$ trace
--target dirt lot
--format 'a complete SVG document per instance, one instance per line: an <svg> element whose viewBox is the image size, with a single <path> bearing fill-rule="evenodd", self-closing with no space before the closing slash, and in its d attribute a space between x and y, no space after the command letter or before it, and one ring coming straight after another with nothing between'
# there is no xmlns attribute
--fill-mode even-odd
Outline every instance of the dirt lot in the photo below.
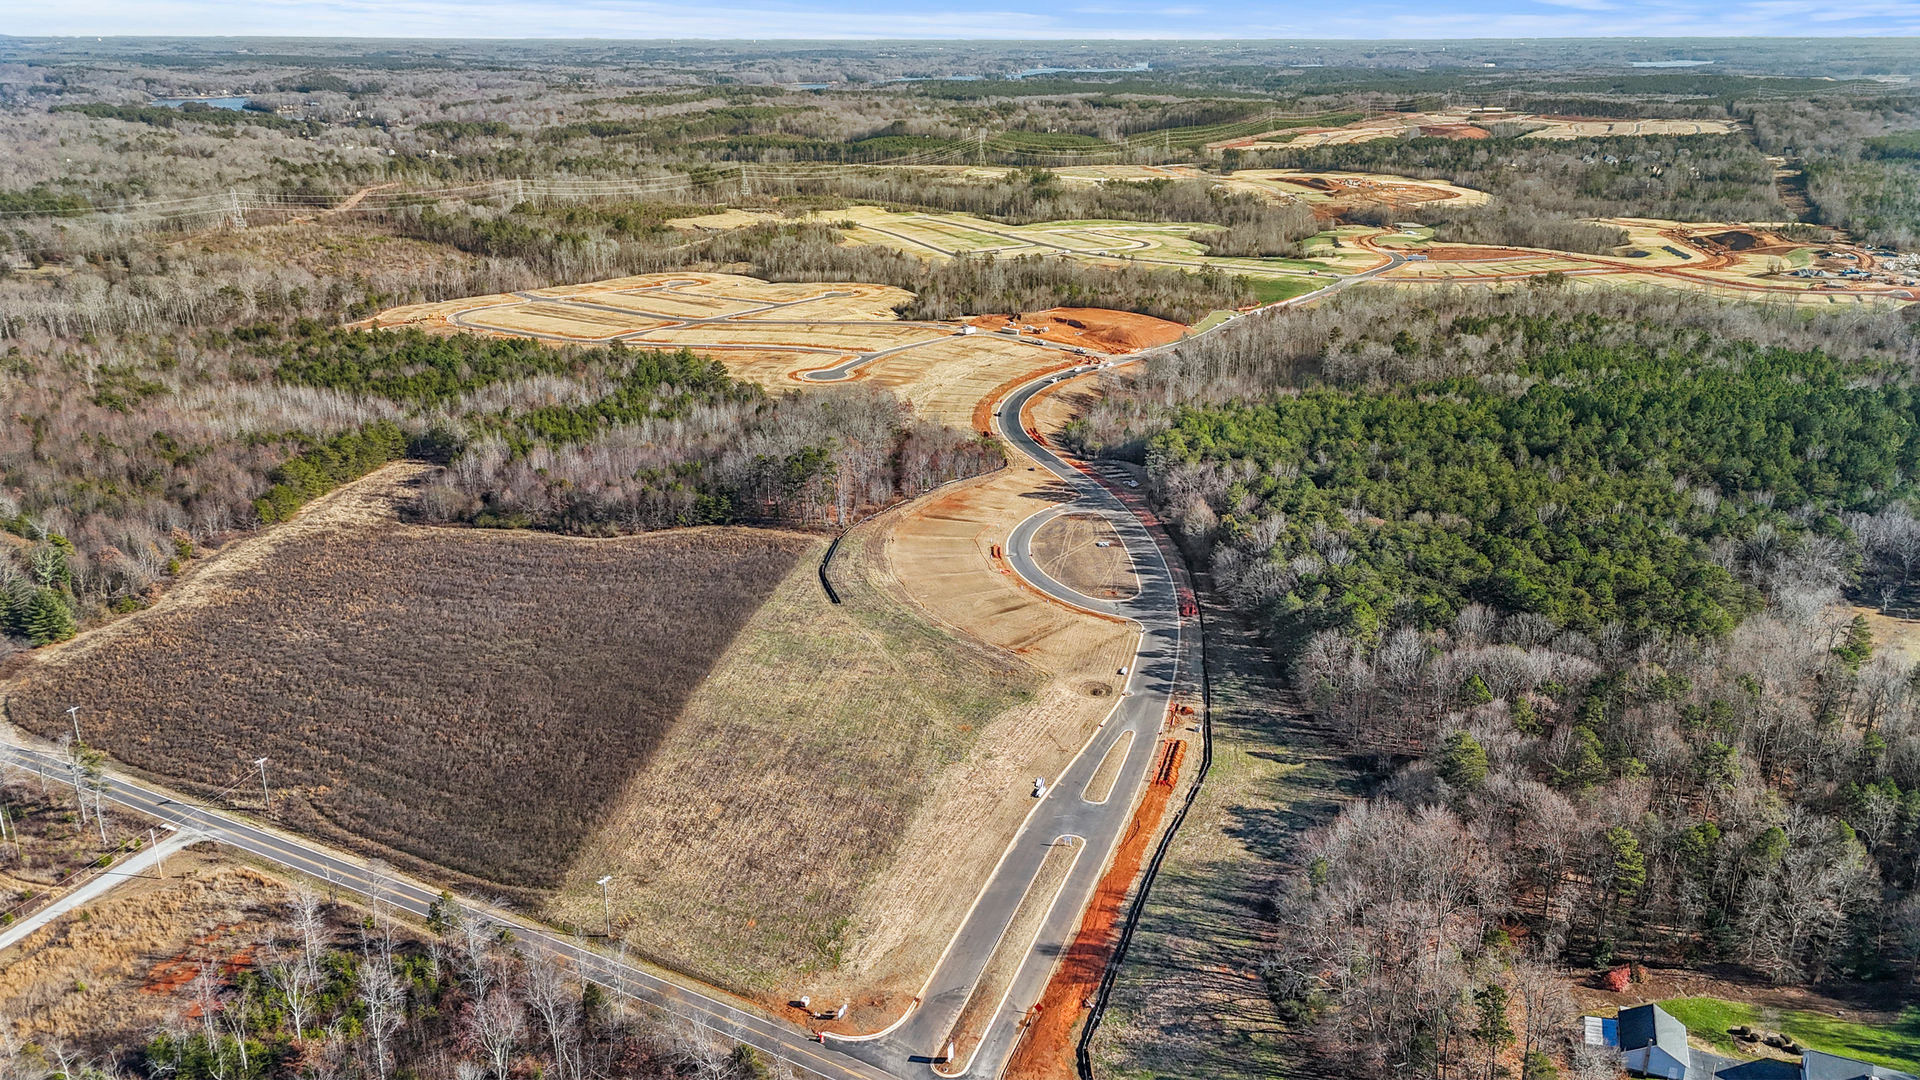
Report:
<svg viewBox="0 0 1920 1080"><path fill-rule="evenodd" d="M1104 517L1094 514L1073 514L1059 517L1043 525L1033 538L1034 556L1041 569L1061 583L1090 597L1109 599L1125 599L1138 593L1138 581L1129 556L1117 533Z"/></svg>
<svg viewBox="0 0 1920 1080"><path fill-rule="evenodd" d="M341 842L356 839L469 875L492 888L550 887L665 736L701 677L815 538L766 530L697 530L610 540L402 525L393 506L428 467L404 464L389 467L316 503L293 522L240 542L211 560L153 608L44 651L5 690L9 720L44 737L60 733L69 703L82 706L94 738L119 761L228 801L258 806L250 761L266 756L282 821Z"/></svg>
<svg viewBox="0 0 1920 1080"><path fill-rule="evenodd" d="M771 283L743 276L698 272L679 272L618 278L511 294L494 294L388 309L357 325L380 328L416 328L443 334L463 330L507 336L529 335L562 342L597 343L619 338L638 344L788 344L866 351L944 332L898 324L892 308L911 297L905 290L863 283ZM760 324L770 320L813 322L812 326L772 327Z"/></svg>
<svg viewBox="0 0 1920 1080"><path fill-rule="evenodd" d="M972 325L991 332L1010 326L1021 329L1031 326L1040 330L1039 334L1022 335L1086 348L1103 353L1123 353L1179 340L1188 331L1185 325L1148 316L1105 309L1056 308L1016 315L981 315L968 320Z"/></svg>

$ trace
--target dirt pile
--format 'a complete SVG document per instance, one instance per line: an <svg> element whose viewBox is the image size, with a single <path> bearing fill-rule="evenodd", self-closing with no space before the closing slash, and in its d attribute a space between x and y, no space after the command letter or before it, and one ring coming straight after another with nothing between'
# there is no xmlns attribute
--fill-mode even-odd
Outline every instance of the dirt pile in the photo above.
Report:
<svg viewBox="0 0 1920 1080"><path fill-rule="evenodd" d="M968 323L982 330L1000 333L1011 327L1024 337L1035 338L1111 354L1126 353L1179 340L1188 328L1176 322L1128 312L1093 308L1055 308L1016 316L996 315L975 316ZM1029 326L1038 332L1028 332Z"/></svg>

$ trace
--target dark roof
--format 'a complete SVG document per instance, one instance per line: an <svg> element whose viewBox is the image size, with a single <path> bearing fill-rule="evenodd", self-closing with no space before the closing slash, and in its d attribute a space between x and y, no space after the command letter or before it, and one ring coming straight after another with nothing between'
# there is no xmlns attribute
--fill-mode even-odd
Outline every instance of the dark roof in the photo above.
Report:
<svg viewBox="0 0 1920 1080"><path fill-rule="evenodd" d="M1774 1059L1759 1059L1751 1061L1731 1063L1717 1069L1710 1074L1716 1080L1801 1080L1801 1071L1796 1063Z"/></svg>
<svg viewBox="0 0 1920 1080"><path fill-rule="evenodd" d="M1620 1011L1618 1018L1619 1046L1624 1052L1655 1045L1681 1061L1686 1061L1687 1039L1685 1026L1665 1011L1650 1004Z"/></svg>
<svg viewBox="0 0 1920 1080"><path fill-rule="evenodd" d="M1805 1049L1802 1058L1802 1080L1920 1080L1911 1074L1849 1058Z"/></svg>

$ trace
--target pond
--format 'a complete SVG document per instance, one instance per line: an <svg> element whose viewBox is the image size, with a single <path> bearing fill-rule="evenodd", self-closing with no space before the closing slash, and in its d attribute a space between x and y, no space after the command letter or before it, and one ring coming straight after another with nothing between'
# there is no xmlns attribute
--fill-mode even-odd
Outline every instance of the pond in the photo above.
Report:
<svg viewBox="0 0 1920 1080"><path fill-rule="evenodd" d="M180 108L190 103L234 111L244 110L250 103L250 97L208 97L206 98L173 98L157 99L150 102L151 106L174 108Z"/></svg>

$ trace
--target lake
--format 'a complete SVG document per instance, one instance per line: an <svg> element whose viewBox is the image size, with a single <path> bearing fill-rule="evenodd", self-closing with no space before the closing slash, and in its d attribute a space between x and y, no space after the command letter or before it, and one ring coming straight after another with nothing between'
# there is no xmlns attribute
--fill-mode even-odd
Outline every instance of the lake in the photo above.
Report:
<svg viewBox="0 0 1920 1080"><path fill-rule="evenodd" d="M212 97L210 98L179 98L157 99L150 102L151 106L179 108L188 103L200 104L216 108L237 111L245 109L250 102L250 97Z"/></svg>

